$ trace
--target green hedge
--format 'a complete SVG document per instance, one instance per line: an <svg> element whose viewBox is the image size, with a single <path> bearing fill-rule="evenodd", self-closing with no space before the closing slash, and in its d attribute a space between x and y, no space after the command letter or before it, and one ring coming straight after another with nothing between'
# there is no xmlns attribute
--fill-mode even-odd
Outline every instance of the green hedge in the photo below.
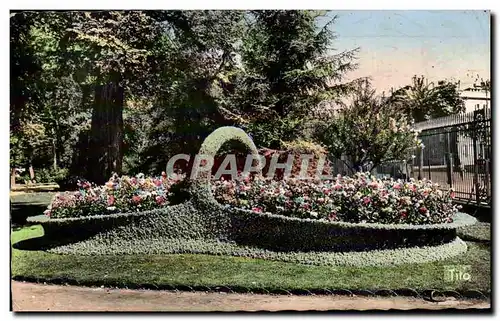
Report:
<svg viewBox="0 0 500 321"><path fill-rule="evenodd" d="M445 259L466 252L466 244L456 237L456 227L474 224L476 220L467 214L459 213L452 223L430 225L388 224L366 223L362 224L322 221L280 216L269 213L258 213L227 207L216 202L211 191L208 173L203 174L191 184L191 199L185 203L151 211L64 219L30 218L30 221L41 223L47 239L56 241L49 251L57 253L70 253L86 255L128 253L206 253L256 257L313 264L342 265L368 265L416 263ZM257 150L248 136L240 128L224 127L218 129L207 138L201 147L200 154L214 155L225 142L235 139L247 145L253 154L257 154Z"/></svg>

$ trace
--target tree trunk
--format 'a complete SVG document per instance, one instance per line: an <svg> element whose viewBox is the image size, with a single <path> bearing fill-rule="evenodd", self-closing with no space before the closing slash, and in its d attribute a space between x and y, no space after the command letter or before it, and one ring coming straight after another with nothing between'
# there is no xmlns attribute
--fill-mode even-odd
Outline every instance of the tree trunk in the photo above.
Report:
<svg viewBox="0 0 500 321"><path fill-rule="evenodd" d="M114 172L120 174L122 169L123 146L123 116L124 90L116 82L112 82L105 85L96 85L91 127L90 150L89 167L87 177L91 182L98 184L104 184Z"/></svg>
<svg viewBox="0 0 500 321"><path fill-rule="evenodd" d="M57 170L58 164L57 159L58 159L57 155L57 151L56 140L54 139L52 140L53 156L53 169L56 170Z"/></svg>
<svg viewBox="0 0 500 321"><path fill-rule="evenodd" d="M14 166L11 170L10 185L11 188L15 186L16 184L16 169Z"/></svg>
<svg viewBox="0 0 500 321"><path fill-rule="evenodd" d="M30 177L30 181L33 182L35 178L34 170L32 165L30 160L30 163L28 169Z"/></svg>

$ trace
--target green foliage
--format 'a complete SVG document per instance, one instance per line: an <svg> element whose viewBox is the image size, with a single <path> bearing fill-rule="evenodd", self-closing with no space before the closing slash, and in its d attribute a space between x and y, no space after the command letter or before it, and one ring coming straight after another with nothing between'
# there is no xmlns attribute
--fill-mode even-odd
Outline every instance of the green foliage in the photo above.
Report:
<svg viewBox="0 0 500 321"><path fill-rule="evenodd" d="M337 100L351 87L342 83L343 75L357 66L351 62L355 51L331 55L329 50L334 37L330 27L334 19L324 26L317 24L322 12L300 11L120 11L98 12L18 12L11 17L11 42L13 67L11 74L11 113L13 158L12 163L24 164L33 161L67 168L75 175L97 172L98 168L89 162L88 155L101 160L103 155L115 154L117 164L124 157L123 171L131 172L158 172L162 170L168 157L179 152L194 153L200 146L203 138L219 126L236 125L250 132L259 146L278 147L300 135L300 127L308 108L323 100ZM102 103L92 104L98 97L94 94L99 87L111 84L124 89L123 131L118 120L107 125L95 122L93 132L90 125L92 108ZM37 124L46 128L46 142L34 150L20 140L29 141L34 137L22 137L21 122ZM118 137L117 141L102 142L95 132L105 126L114 131L102 136ZM116 146L106 153L95 146ZM123 151L119 142L121 136L124 140Z"/></svg>
<svg viewBox="0 0 500 321"><path fill-rule="evenodd" d="M18 13L10 17L10 60L11 64L10 73L10 94L11 92L10 113L11 131L15 131L21 121L26 119L35 111L41 95L38 84L38 80L41 72L41 64L38 60L35 54L35 49L32 43L31 27L36 21L37 15L34 13Z"/></svg>
<svg viewBox="0 0 500 321"><path fill-rule="evenodd" d="M63 38L62 45L67 55L67 66L76 72L85 72L87 77L95 77L97 83L103 84L118 81L122 85L134 90L134 95L139 95L155 88L150 88L151 83L144 81L150 77L152 51L161 34L161 29L158 23L144 12L140 11L115 11L101 12L80 12L72 17L72 24Z"/></svg>
<svg viewBox="0 0 500 321"><path fill-rule="evenodd" d="M36 151L47 146L48 144L48 139L45 126L36 120L30 121L23 120L18 125L15 131L10 131L10 149L11 147L10 162L11 166L17 166L19 167L26 166L31 163L35 156Z"/></svg>
<svg viewBox="0 0 500 321"><path fill-rule="evenodd" d="M258 146L273 148L283 148L283 143L300 137L299 125L304 122L304 116L311 107L324 100L338 100L352 88L352 84L342 84L343 76L357 66L352 61L357 50L336 54L327 53L335 37L330 29L335 17L319 30L316 23L318 15L309 11L275 10L277 11L253 11L249 14L251 22L247 24L247 31L240 52L242 66L226 76L227 81L218 82L219 94L218 101L224 114L250 133Z"/></svg>
<svg viewBox="0 0 500 321"><path fill-rule="evenodd" d="M18 12L11 19L11 31L23 33L16 38L11 39L11 54L18 59L25 59L21 64L14 63L11 76L13 80L11 88L11 136L17 137L16 142L11 142L11 151L15 159L10 158L12 163L22 167L32 162L38 163L48 161L45 157L49 149L58 166L67 167L71 161L72 146L71 136L78 133L80 126L73 118L81 111L82 103L82 89L59 63L62 54L59 42L68 24L68 18L64 13L42 12L37 13L23 12ZM30 89L27 91L18 91L17 86ZM34 126L38 127L38 131L26 130ZM33 66L31 70L21 71L29 66ZM29 93L30 99L22 98ZM17 44L22 39L22 46ZM47 168L54 164L46 164Z"/></svg>
<svg viewBox="0 0 500 321"><path fill-rule="evenodd" d="M149 130L149 145L141 157L144 163L140 170L147 172L159 172L167 164L156 156L163 154L165 158L178 153L194 154L199 148L203 138L220 126L238 126L250 133L258 147L280 148L300 135L300 125L305 122L304 116L311 107L324 100L339 100L353 85L342 83L344 75L357 66L352 63L356 50L331 55L330 48L334 37L330 29L333 19L327 25L318 27L318 13L303 11L273 11L206 11L202 13L194 11L156 13L166 22L168 31L163 37L164 52L169 62L161 72L162 82L165 86L160 93L151 114L154 121Z"/></svg>
<svg viewBox="0 0 500 321"><path fill-rule="evenodd" d="M425 227L410 226L403 227L380 224L349 224L345 226L317 221L294 219L268 214L261 214L240 210L224 210L225 215L218 209L212 209L220 214L200 212L189 203L168 207L162 210L125 214L117 214L70 219L52 219L41 222L47 238L65 242L48 250L52 253L90 255L191 253L224 254L319 265L338 265L365 266L428 262L444 259L458 255L466 251L465 243L458 239L448 241L453 229L463 224L474 224L465 214L464 223L458 218L451 224L428 226L434 230L425 231ZM412 243L419 242L420 246L405 247L409 234ZM224 223L227 219L218 215L228 216L235 226L231 228ZM224 227L228 230L211 230L206 228ZM363 251L352 251L361 247ZM33 218L28 218L29 222L34 222Z"/></svg>
<svg viewBox="0 0 500 321"><path fill-rule="evenodd" d="M412 84L401 88L395 91L389 98L390 101L408 116L412 117L415 122L423 121L432 118L441 117L460 112L465 111L465 104L459 93L458 83L454 83L444 80L437 83L429 82L423 77L414 76L412 79Z"/></svg>
<svg viewBox="0 0 500 321"><path fill-rule="evenodd" d="M52 168L50 169L41 169L36 171L35 176L35 181L38 183L56 183L63 180L67 178L69 171L68 169L58 168L56 169Z"/></svg>
<svg viewBox="0 0 500 321"><path fill-rule="evenodd" d="M397 110L392 103L376 96L375 92L367 82L366 85L359 86L356 92L352 97L352 101L331 118L316 124L315 136L318 141L324 144L333 158L340 159L347 157L344 161L353 172L362 171L370 171L381 163L391 161L406 161L421 143L417 138L418 133L412 129L411 124L404 115Z"/></svg>

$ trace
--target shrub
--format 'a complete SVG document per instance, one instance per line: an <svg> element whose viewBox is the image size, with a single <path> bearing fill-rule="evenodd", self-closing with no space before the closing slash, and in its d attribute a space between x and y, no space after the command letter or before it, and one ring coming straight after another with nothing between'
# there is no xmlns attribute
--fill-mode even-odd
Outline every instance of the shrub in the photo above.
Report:
<svg viewBox="0 0 500 321"><path fill-rule="evenodd" d="M393 161L404 162L409 160L415 149L423 146L418 137L418 132L412 126L412 121L394 107L388 100L378 96L369 84L359 87L354 94L350 103L342 108L330 118L326 118L314 125L315 138L325 146L331 156L340 160L345 155L344 163L354 172L370 171L381 164Z"/></svg>
<svg viewBox="0 0 500 321"><path fill-rule="evenodd" d="M56 183L66 178L68 174L68 169L61 168L53 169L54 168L46 169L44 169L46 168L35 171L35 181L38 183Z"/></svg>
<svg viewBox="0 0 500 321"><path fill-rule="evenodd" d="M426 180L405 182L391 179L377 179L369 174L363 173L358 173L353 177L343 177L339 175L332 181L309 181L293 179L288 179L279 181L256 177L238 181L227 181L222 179L213 183L212 189L216 199L221 203L258 212L269 212L280 215L303 218L318 219L356 223L411 224L431 224L452 222L452 216L458 212L459 206L452 204L453 190L445 191L440 190L438 185Z"/></svg>
<svg viewBox="0 0 500 321"><path fill-rule="evenodd" d="M170 204L171 188L178 180L168 179L164 172L161 177L145 178L143 174L133 177L113 175L107 183L103 186L95 186L88 182L78 182L79 190L75 192L67 192L59 193L55 195L45 214L53 218L79 217L83 216L102 215L123 212L145 211L166 206Z"/></svg>

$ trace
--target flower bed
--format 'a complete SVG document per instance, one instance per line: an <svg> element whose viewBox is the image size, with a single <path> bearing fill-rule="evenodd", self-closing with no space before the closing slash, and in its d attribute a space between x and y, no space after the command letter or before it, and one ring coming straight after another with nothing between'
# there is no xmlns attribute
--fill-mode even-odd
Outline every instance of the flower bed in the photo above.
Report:
<svg viewBox="0 0 500 321"><path fill-rule="evenodd" d="M427 182L400 182L376 180L361 174L354 178L337 178L333 181L314 184L303 181L264 181L265 189L261 192L259 180L235 183L244 188L230 188L224 183L210 183L210 173L206 172L191 182L189 199L176 205L155 203L153 191L139 188L127 193L121 192L122 184L115 191L114 184L108 184L106 192L91 196L91 200L104 206L111 191L124 195L120 214L106 211L97 215L75 211L67 212L81 214L55 217L50 208L51 217L31 218L27 220L42 224L47 238L61 240L64 236L68 239L47 250L60 254L71 253L90 255L102 254L177 253L206 253L256 257L312 264L376 265L426 262L444 259L464 253L468 248L456 235L456 228L476 223L475 218L463 213L456 213L458 208L451 205L451 193L441 193ZM258 153L254 144L240 128L224 127L217 130L205 139L199 154L214 156L225 142L236 139L248 146L252 154ZM281 201L289 206L281 208L272 195L290 197ZM390 204L392 210L377 214L378 205L382 209ZM133 199L135 195L141 197L141 208ZM151 204L155 209L147 211L143 204ZM177 186L167 183L167 193ZM407 216L400 215L406 209ZM249 204L244 204L246 196ZM356 218L359 213L364 216Z"/></svg>
<svg viewBox="0 0 500 321"><path fill-rule="evenodd" d="M62 218L101 215L107 215L117 213L145 211L168 206L171 202L172 191L172 186L180 181L167 178L166 174L163 172L161 177L151 177L145 178L143 174L132 177L125 176L119 177L115 175L103 186L93 186L88 182L78 182L79 191L73 192L65 192L56 194L48 208L44 213L51 218Z"/></svg>
<svg viewBox="0 0 500 321"><path fill-rule="evenodd" d="M426 180L405 182L391 179L377 179L369 174L360 173L352 177L337 176L333 181L309 181L293 179L276 180L254 176L244 180L230 181L222 179L210 182L216 201L237 208L251 210L255 212L267 212L285 216L333 221L359 223L408 224L424 224L449 223L461 207L452 203L453 190L441 191L438 185ZM165 207L171 203L172 189L180 180L168 179L164 172L161 177L144 177L141 173L136 177L114 176L103 186L92 186L87 182L79 183L80 191L59 193L55 195L45 214L53 218L77 217L152 210Z"/></svg>
<svg viewBox="0 0 500 321"><path fill-rule="evenodd" d="M337 176L333 181L309 181L293 179L275 180L258 177L254 177L236 181L228 181L223 179L213 182L212 189L216 199L220 203L257 212L268 212L280 215L295 217L357 223L410 224L430 224L451 222L453 217L461 207L452 203L454 195L453 190L442 191L438 185L426 180L405 182L391 179L377 179L368 173L359 173L352 177Z"/></svg>

